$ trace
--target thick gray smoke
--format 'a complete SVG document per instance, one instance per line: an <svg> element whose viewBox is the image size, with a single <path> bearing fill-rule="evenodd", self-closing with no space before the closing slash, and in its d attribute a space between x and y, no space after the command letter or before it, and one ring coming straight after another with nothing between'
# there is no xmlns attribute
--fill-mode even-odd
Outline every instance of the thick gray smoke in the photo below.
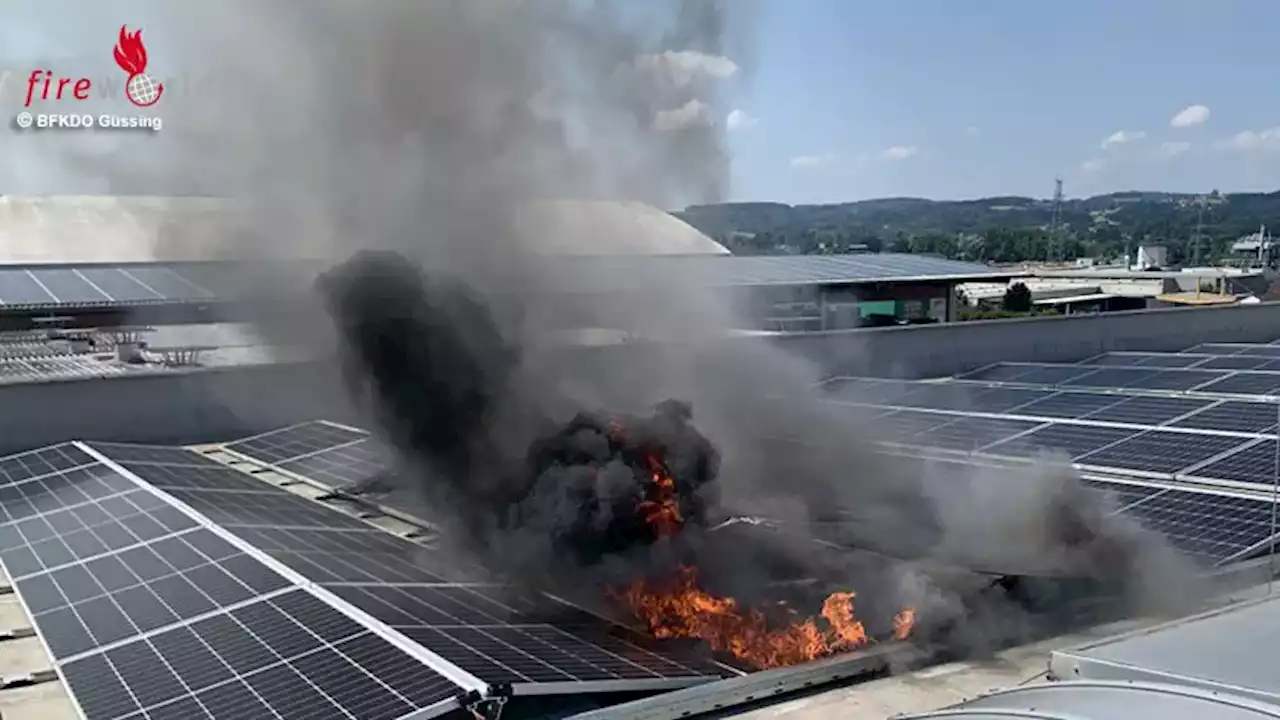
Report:
<svg viewBox="0 0 1280 720"><path fill-rule="evenodd" d="M503 517L481 520L494 496L505 496L534 440L579 411L641 412L666 397L691 403L699 430L720 447L719 492L724 511L770 512L785 520L814 521L838 510L853 534L838 541L916 560L957 560L946 548L1018 548L1018 557L999 556L999 564L1104 575L1128 587L1156 586L1145 559L1150 539L1120 527L1042 472L1026 481L1054 491L995 502L937 490L955 471L905 466L872 451L872 430L845 411L804 398L823 371L764 342L726 341L734 308L715 292L663 281L624 302L585 301L562 292L573 264L547 257L548 248L573 244L580 253L610 254L615 242L603 229L553 221L579 212L569 200L639 200L661 207L722 200L727 190L728 161L723 134L726 99L749 69L752 4L743 0L494 0L229 2L173 5L148 33L166 35L173 54L213 74L207 95L188 96L167 111L164 137L128 150L128 163L80 158L80 170L109 170L112 185L208 192L232 197L240 213L213 254L258 262L245 287L276 298L256 321L267 340L311 343L321 354L337 348L348 361L346 383L311 389L317 394L351 392L357 403L400 450L408 482L457 488L441 513L487 529L480 545L505 551L545 549L539 570L554 562L554 545L532 546ZM366 263L322 299L307 275L274 270L268 260L300 256L341 264L360 250L394 251L424 275ZM954 620L968 612L962 592L926 572L902 579L890 593ZM622 328L669 342L587 351L555 340L567 317L579 326ZM583 423L595 449L573 449L574 457L608 458L608 423L589 418ZM441 428L435 403L460 409L453 436L423 441L424 418ZM757 574L748 551L720 564L740 576ZM182 227L173 227L160 248L190 246ZM681 415L660 426L686 433ZM1118 566L1096 569L1103 558L1121 558ZM857 576L834 580L857 587Z"/></svg>

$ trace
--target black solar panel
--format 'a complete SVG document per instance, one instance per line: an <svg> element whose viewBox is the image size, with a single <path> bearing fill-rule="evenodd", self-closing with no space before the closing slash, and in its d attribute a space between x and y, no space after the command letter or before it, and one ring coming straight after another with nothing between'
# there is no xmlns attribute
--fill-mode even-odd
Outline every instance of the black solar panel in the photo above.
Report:
<svg viewBox="0 0 1280 720"><path fill-rule="evenodd" d="M1189 474L1198 477L1259 484L1271 486L1276 480L1276 442L1272 440L1264 440L1197 469Z"/></svg>
<svg viewBox="0 0 1280 720"><path fill-rule="evenodd" d="M998 363L993 365L979 369L957 376L957 379L995 381L1013 381L1037 368L1036 366L1024 365L1013 365L1002 363Z"/></svg>
<svg viewBox="0 0 1280 720"><path fill-rule="evenodd" d="M1133 389L1186 391L1222 378L1222 372L1177 369L1161 372L1149 377L1135 379L1126 386Z"/></svg>
<svg viewBox="0 0 1280 720"><path fill-rule="evenodd" d="M1129 366L1136 365L1143 361L1147 356L1141 354L1119 353L1105 353L1100 355L1089 358L1078 363L1079 365L1088 366Z"/></svg>
<svg viewBox="0 0 1280 720"><path fill-rule="evenodd" d="M226 449L247 457L270 464L280 463L341 445L358 441L368 437L368 433L340 427L322 422L311 422L249 438L227 445Z"/></svg>
<svg viewBox="0 0 1280 720"><path fill-rule="evenodd" d="M1136 382L1152 377L1160 371L1153 369L1125 368L1102 368L1086 375L1082 375L1065 379L1060 383L1067 386L1109 388L1122 388L1131 386Z"/></svg>
<svg viewBox="0 0 1280 720"><path fill-rule="evenodd" d="M273 492L265 483L261 483L263 489L249 492L169 489L168 493L204 515L217 524L233 529L240 527L300 527L367 530L371 527L362 521L306 498L281 490Z"/></svg>
<svg viewBox="0 0 1280 720"><path fill-rule="evenodd" d="M1195 369L1241 370L1254 369L1273 362L1265 358L1236 356L1212 356L1195 365Z"/></svg>
<svg viewBox="0 0 1280 720"><path fill-rule="evenodd" d="M1088 420L1145 425L1158 425L1196 410L1207 407L1213 401L1199 400L1187 398L1135 396L1084 416Z"/></svg>
<svg viewBox="0 0 1280 720"><path fill-rule="evenodd" d="M1164 353L1139 356L1139 362L1135 364L1144 368L1187 368L1200 362L1205 358L1180 354Z"/></svg>
<svg viewBox="0 0 1280 720"><path fill-rule="evenodd" d="M1197 392L1249 395L1268 395L1280 388L1280 373L1264 373L1241 371L1197 388Z"/></svg>
<svg viewBox="0 0 1280 720"><path fill-rule="evenodd" d="M962 417L953 422L930 429L912 436L908 442L923 446L962 451L973 452L981 448L1034 428L1039 423L976 417Z"/></svg>
<svg viewBox="0 0 1280 720"><path fill-rule="evenodd" d="M1032 368L1030 372L1018 376L1016 382L1028 384L1053 385L1065 384L1071 380L1094 374L1099 371L1097 368L1061 365L1063 366L1039 366Z"/></svg>
<svg viewBox="0 0 1280 720"><path fill-rule="evenodd" d="M1215 495L1199 492L1171 489L1126 509L1122 514L1136 519L1142 524L1167 536L1180 551L1209 563L1219 563L1267 542L1271 535L1272 504L1268 501Z"/></svg>
<svg viewBox="0 0 1280 720"><path fill-rule="evenodd" d="M0 303L10 305L51 304L56 300L32 277L28 271L19 269L0 270Z"/></svg>
<svg viewBox="0 0 1280 720"><path fill-rule="evenodd" d="M1243 346L1227 344L1207 343L1194 346L1180 352L1191 354L1228 355L1234 355L1240 352L1243 348Z"/></svg>
<svg viewBox="0 0 1280 720"><path fill-rule="evenodd" d="M209 490L255 492L278 492L269 485L241 471L216 463L208 466L198 465L176 465L123 462L122 467L142 479L161 489L167 490Z"/></svg>
<svg viewBox="0 0 1280 720"><path fill-rule="evenodd" d="M374 440L368 439L352 444L324 451L297 460L278 464L278 468L313 480L322 485L336 489L348 488L359 484L386 471L391 465L390 456L386 449Z"/></svg>
<svg viewBox="0 0 1280 720"><path fill-rule="evenodd" d="M893 404L901 407L946 410L969 410L971 406L971 397L975 389L972 385L957 384L919 384L915 390L893 400Z"/></svg>
<svg viewBox="0 0 1280 720"><path fill-rule="evenodd" d="M1112 503L1112 507L1118 510L1163 491L1164 488L1141 485L1090 480L1083 480L1082 484L1089 490L1107 495Z"/></svg>
<svg viewBox="0 0 1280 720"><path fill-rule="evenodd" d="M1237 355L1246 356L1271 358L1272 359L1280 358L1280 347L1265 345L1256 345L1252 346L1246 346L1240 349Z"/></svg>
<svg viewBox="0 0 1280 720"><path fill-rule="evenodd" d="M1268 361L1252 369L1259 371L1270 372L1275 372L1280 371L1280 360L1268 360ZM1276 348L1280 350L1280 347Z"/></svg>
<svg viewBox="0 0 1280 720"><path fill-rule="evenodd" d="M309 580L322 583L369 583L378 582L401 583L448 583L474 580L481 573L461 566L458 561L421 545L376 529L361 531L341 531L301 528L238 528L235 532L238 537L263 550Z"/></svg>
<svg viewBox="0 0 1280 720"><path fill-rule="evenodd" d="M99 442L90 444L90 447L112 461L123 463L188 465L223 467L221 463L186 448Z"/></svg>
<svg viewBox="0 0 1280 720"><path fill-rule="evenodd" d="M968 408L974 412L997 413L1011 412L1016 408L1048 397L1053 394L1052 391L1012 388L997 388L981 390L975 388L970 394Z"/></svg>
<svg viewBox="0 0 1280 720"><path fill-rule="evenodd" d="M1225 401L1172 423L1171 426L1213 430L1258 433L1274 431L1277 421L1277 413L1280 408L1275 404Z"/></svg>
<svg viewBox="0 0 1280 720"><path fill-rule="evenodd" d="M303 591L296 590L69 662L60 669L87 718L213 718L275 718L305 720L336 717L389 720L450 701L463 691L458 685Z"/></svg>
<svg viewBox="0 0 1280 720"><path fill-rule="evenodd" d="M1249 441L1241 438L1160 431L1149 431L1077 458L1077 462L1087 465L1120 468L1139 471L1168 474L1175 473L1237 447Z"/></svg>
<svg viewBox="0 0 1280 720"><path fill-rule="evenodd" d="M0 485L14 483L40 476L53 474L60 471L97 462L97 460L73 445L66 444L0 458Z"/></svg>
<svg viewBox="0 0 1280 720"><path fill-rule="evenodd" d="M960 417L959 415L906 410L881 415L877 417L875 422L876 430L882 440L899 441L940 426L954 421Z"/></svg>
<svg viewBox="0 0 1280 720"><path fill-rule="evenodd" d="M1017 408L1014 414L1041 417L1076 419L1106 407L1119 403L1132 396L1084 392L1064 392L1054 394L1035 402Z"/></svg>
<svg viewBox="0 0 1280 720"><path fill-rule="evenodd" d="M874 404L893 404L892 400L919 388L917 383L889 380L879 380L856 378L840 378L824 384L821 389L833 400Z"/></svg>
<svg viewBox="0 0 1280 720"><path fill-rule="evenodd" d="M480 679L494 684L577 683L719 677L723 672L692 654L653 653L646 638L581 612L544 600L540 601L492 587L422 587L378 585L334 588L340 597L409 636Z"/></svg>
<svg viewBox="0 0 1280 720"><path fill-rule="evenodd" d="M1135 431L1105 427L1055 423L1022 436L984 449L984 453L1025 457L1044 451L1062 452L1073 458L1077 458L1110 444L1118 442L1133 435Z"/></svg>

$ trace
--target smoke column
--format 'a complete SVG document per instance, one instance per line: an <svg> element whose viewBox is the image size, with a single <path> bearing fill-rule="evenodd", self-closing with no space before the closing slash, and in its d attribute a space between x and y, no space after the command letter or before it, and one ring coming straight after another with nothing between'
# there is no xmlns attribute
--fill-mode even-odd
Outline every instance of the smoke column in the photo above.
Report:
<svg viewBox="0 0 1280 720"><path fill-rule="evenodd" d="M278 299L264 307L256 325L268 341L305 342L326 353L352 337L376 346L386 334L402 336L404 345L384 347L379 362L348 365L354 377L312 391L340 395L353 386L357 403L400 450L413 478L443 473L472 489L454 495L464 526L478 523L466 498L497 494L547 423L593 407L638 412L671 396L691 402L702 433L716 441L724 460L719 479L723 503L805 521L834 506L854 511L861 534L908 555L929 557L954 539L1007 547L973 532L980 518L1025 512L1022 502L980 506L972 496L955 495L943 513L929 506L943 471L905 468L872 452L873 431L845 411L802 398L823 372L765 342L723 342L724 330L735 326L732 303L717 293L663 281L623 302L584 303L564 296L543 252L548 240L529 210L546 200L640 200L664 208L725 198L728 168L723 131L728 95L749 75L752 4L741 0L648 2L572 0L295 1L272 3L232 0L214 4L154 4L149 36L165 38L169 58L207 70L209 94L189 93L168 109L163 137L122 144L112 156L65 157L67 172L102 174L110 186L228 195L238 210L210 254L256 262L245 286ZM309 275L274 270L268 260L303 256L340 264L360 250L394 250L427 270L428 279L365 267L374 284L349 297L360 316L344 318L316 295ZM587 325L630 329L673 342L596 354L563 352L550 337L568 315ZM429 432L447 413L427 406L446 395L461 434L438 447ZM608 251L610 238L586 232L576 241L584 251ZM931 583L903 583L904 592L935 594L941 607L951 596ZM458 353L446 358L412 343L443 337ZM182 227L171 227L158 250L191 243ZM405 380L429 357L434 377ZM401 368L404 376L369 374L368 368ZM1006 521L993 532L1005 539L1017 524ZM1060 500L1027 500L1042 511ZM1139 562L1116 574L1147 572ZM468 414L475 400L483 399L483 413Z"/></svg>

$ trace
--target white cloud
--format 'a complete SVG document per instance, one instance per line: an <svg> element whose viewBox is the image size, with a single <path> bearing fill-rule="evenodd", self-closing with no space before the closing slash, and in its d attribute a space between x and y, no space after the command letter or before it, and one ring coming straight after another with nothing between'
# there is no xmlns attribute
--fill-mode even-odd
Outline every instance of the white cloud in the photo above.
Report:
<svg viewBox="0 0 1280 720"><path fill-rule="evenodd" d="M1273 127L1260 131L1243 131L1230 138L1216 143L1219 149L1231 151L1271 151L1280 150L1280 127Z"/></svg>
<svg viewBox="0 0 1280 720"><path fill-rule="evenodd" d="M813 169L825 167L831 165L834 161L834 156L830 154L824 154L822 155L812 155L798 156L791 158L790 163L791 167L797 169Z"/></svg>
<svg viewBox="0 0 1280 720"><path fill-rule="evenodd" d="M908 159L918 154L919 150L917 146L900 146L891 146L880 153L880 157L885 160L894 161L899 161Z"/></svg>
<svg viewBox="0 0 1280 720"><path fill-rule="evenodd" d="M1130 131L1120 130L1107 137L1101 144L1101 148L1105 150L1117 145L1140 141L1146 137L1146 133L1142 131Z"/></svg>
<svg viewBox="0 0 1280 720"><path fill-rule="evenodd" d="M1099 172L1105 168L1107 161L1101 158L1097 158L1083 161L1080 166L1081 173L1091 174Z"/></svg>
<svg viewBox="0 0 1280 720"><path fill-rule="evenodd" d="M734 109L726 117L726 128L731 131L750 128L758 124L758 119L739 109Z"/></svg>
<svg viewBox="0 0 1280 720"><path fill-rule="evenodd" d="M679 51L669 50L659 54L642 55L636 58L636 67L661 76L679 89L710 79L721 80L734 76L739 70L739 66L730 58L719 55L711 55L691 50Z"/></svg>
<svg viewBox="0 0 1280 720"><path fill-rule="evenodd" d="M1176 128L1184 128L1199 125L1207 121L1210 116L1210 110L1206 105L1196 104L1186 107L1173 116L1170 121L1170 126Z"/></svg>
<svg viewBox="0 0 1280 720"><path fill-rule="evenodd" d="M653 123L655 129L663 131L674 131L699 126L708 126L713 124L709 106L693 98L680 108L655 112Z"/></svg>
<svg viewBox="0 0 1280 720"><path fill-rule="evenodd" d="M1181 155L1189 151L1192 147L1191 143L1183 141L1168 141L1161 144L1159 148L1159 153L1160 157L1168 159Z"/></svg>

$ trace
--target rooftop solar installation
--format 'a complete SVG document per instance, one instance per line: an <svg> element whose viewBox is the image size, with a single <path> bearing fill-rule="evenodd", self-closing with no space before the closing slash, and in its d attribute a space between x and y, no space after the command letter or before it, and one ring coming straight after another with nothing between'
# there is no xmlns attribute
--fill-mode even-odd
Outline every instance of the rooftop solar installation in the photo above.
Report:
<svg viewBox="0 0 1280 720"><path fill-rule="evenodd" d="M269 464L278 464L344 445L356 443L369 437L367 432L330 423L318 421L301 424L251 437L228 445L226 449L249 458Z"/></svg>
<svg viewBox="0 0 1280 720"><path fill-rule="evenodd" d="M427 718L446 713L502 682L534 692L569 693L671 688L717 679L729 671L683 649L663 647L558 600L501 595L444 555L324 504L307 499L190 450L170 447L73 443L0 459L0 559L76 703L87 718ZM289 453L310 451L293 427ZM317 424L306 437L313 441L335 426Z"/></svg>
<svg viewBox="0 0 1280 720"><path fill-rule="evenodd" d="M214 293L185 275L183 264L143 264L115 266L83 266L12 268L0 269L0 308L15 307L103 306L125 304L207 301L217 298Z"/></svg>

